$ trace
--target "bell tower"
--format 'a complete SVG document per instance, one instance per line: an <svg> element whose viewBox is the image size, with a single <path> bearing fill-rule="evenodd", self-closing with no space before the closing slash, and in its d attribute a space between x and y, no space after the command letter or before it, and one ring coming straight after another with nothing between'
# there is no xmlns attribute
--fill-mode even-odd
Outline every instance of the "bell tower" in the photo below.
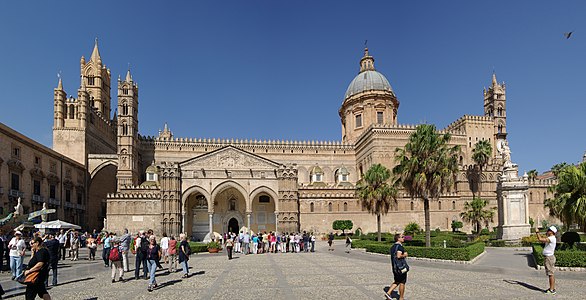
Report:
<svg viewBox="0 0 586 300"><path fill-rule="evenodd" d="M118 189L123 185L139 185L139 175L138 138L138 86L133 80L129 69L124 80L118 79L118 115L117 119L118 133L117 137L118 151L118 171L117 173Z"/></svg>
<svg viewBox="0 0 586 300"><path fill-rule="evenodd" d="M493 73L491 86L487 89L485 88L483 92L484 98L484 110L485 116L490 116L494 118L494 128L495 140L503 140L507 138L506 119L506 88L505 83L499 84L496 78L496 74Z"/></svg>

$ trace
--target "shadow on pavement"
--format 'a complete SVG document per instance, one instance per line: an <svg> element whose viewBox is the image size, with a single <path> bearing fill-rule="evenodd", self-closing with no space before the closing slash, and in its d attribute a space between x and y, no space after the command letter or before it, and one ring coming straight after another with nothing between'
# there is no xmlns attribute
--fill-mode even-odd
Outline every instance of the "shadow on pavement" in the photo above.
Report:
<svg viewBox="0 0 586 300"><path fill-rule="evenodd" d="M400 295L396 290L395 290L391 292L391 297L394 299L399 299ZM385 286L383 289L383 290L386 294L390 288L390 286Z"/></svg>
<svg viewBox="0 0 586 300"><path fill-rule="evenodd" d="M525 256L525 257L527 261L527 265L532 268L536 268L536 266L533 257L532 253L516 253L515 256Z"/></svg>
<svg viewBox="0 0 586 300"><path fill-rule="evenodd" d="M166 287L169 286L170 286L182 281L183 280L169 280L171 281L167 281L160 284L157 288L157 289L161 289Z"/></svg>
<svg viewBox="0 0 586 300"><path fill-rule="evenodd" d="M540 288L527 283L515 280L509 280L503 279L504 282L511 284L515 284L520 285L528 289L536 291L543 292L543 289Z"/></svg>

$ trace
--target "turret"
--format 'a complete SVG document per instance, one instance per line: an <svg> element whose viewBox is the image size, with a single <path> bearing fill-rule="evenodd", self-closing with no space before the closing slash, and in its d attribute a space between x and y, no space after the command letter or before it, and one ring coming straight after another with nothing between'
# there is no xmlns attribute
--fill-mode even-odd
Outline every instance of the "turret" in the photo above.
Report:
<svg viewBox="0 0 586 300"><path fill-rule="evenodd" d="M132 78L131 73L129 69L124 80L118 79L118 114L117 121L118 131L117 138L119 163L117 175L119 188L123 185L138 185L139 181L139 176L138 143L138 87Z"/></svg>
<svg viewBox="0 0 586 300"><path fill-rule="evenodd" d="M484 100L484 108L485 116L490 116L494 118L495 134L495 139L497 140L506 139L507 134L506 125L506 88L505 83L499 84L496 78L496 74L493 72L491 86L487 89L485 88L483 92Z"/></svg>
<svg viewBox="0 0 586 300"><path fill-rule="evenodd" d="M59 75L58 87L54 89L54 128L64 127L64 107L66 99L66 94L63 88L62 80Z"/></svg>

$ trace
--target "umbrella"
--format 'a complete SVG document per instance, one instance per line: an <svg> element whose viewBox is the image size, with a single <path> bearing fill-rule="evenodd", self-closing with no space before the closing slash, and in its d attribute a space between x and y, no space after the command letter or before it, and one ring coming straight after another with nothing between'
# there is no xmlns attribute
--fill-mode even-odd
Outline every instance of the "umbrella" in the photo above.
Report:
<svg viewBox="0 0 586 300"><path fill-rule="evenodd" d="M36 211L29 214L28 219L29 221L39 216L46 215L51 213L55 213L57 211L54 209L41 209L43 210Z"/></svg>
<svg viewBox="0 0 586 300"><path fill-rule="evenodd" d="M35 228L44 229L81 229L81 227L77 225L66 222L59 220L54 220L56 221L43 222L35 225Z"/></svg>
<svg viewBox="0 0 586 300"><path fill-rule="evenodd" d="M5 218L1 219L0 220L0 226L1 226L7 223L12 218L13 214L14 213L12 213L8 214Z"/></svg>

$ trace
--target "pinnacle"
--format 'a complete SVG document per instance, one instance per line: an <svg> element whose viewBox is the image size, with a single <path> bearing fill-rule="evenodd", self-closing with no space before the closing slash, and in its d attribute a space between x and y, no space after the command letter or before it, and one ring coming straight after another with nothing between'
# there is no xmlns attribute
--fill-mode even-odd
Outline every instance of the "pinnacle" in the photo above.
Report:
<svg viewBox="0 0 586 300"><path fill-rule="evenodd" d="M101 58L98 47L98 40L96 37L94 48L91 57L91 61L92 61L96 62L101 63Z"/></svg>

